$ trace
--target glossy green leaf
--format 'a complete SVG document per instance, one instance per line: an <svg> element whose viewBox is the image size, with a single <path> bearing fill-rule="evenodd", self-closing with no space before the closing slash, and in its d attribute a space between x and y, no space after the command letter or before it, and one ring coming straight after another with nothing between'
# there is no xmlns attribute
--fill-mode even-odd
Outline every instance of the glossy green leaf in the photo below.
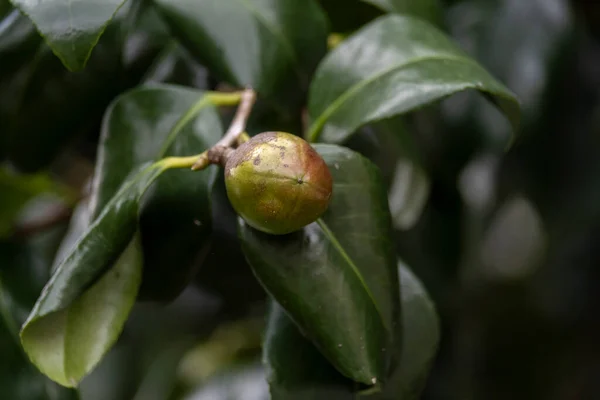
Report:
<svg viewBox="0 0 600 400"><path fill-rule="evenodd" d="M177 1L165 0L157 0L157 4L168 22L172 30L190 51L219 78L237 86L250 85L259 92L262 97L270 98L275 97L285 98L290 96L292 90L305 89L308 85L308 79L314 68L326 50L327 31L326 20L318 5L312 0L221 0L217 2L210 0L181 0ZM287 90L286 96L282 96L281 90Z"/></svg>
<svg viewBox="0 0 600 400"><path fill-rule="evenodd" d="M216 143L222 135L221 123L217 112L204 92L175 86L157 85L136 89L119 97L107 111L104 122L91 199L91 214L93 218L99 214L130 173L146 162L155 161L167 156L187 156L200 153ZM140 216L141 233L144 252L144 280L141 295L154 299L169 300L179 294L191 279L196 261L205 254L211 232L210 188L216 172L215 167L194 174L187 170L176 170L168 171L156 181L151 192L145 199Z"/></svg>
<svg viewBox="0 0 600 400"><path fill-rule="evenodd" d="M47 376L64 386L75 386L97 363L115 341L136 298L141 278L141 252L137 230L137 218L141 197L157 176L165 170L159 163L144 168L122 187L63 260L42 292L21 331L21 340L24 348L33 363Z"/></svg>
<svg viewBox="0 0 600 400"><path fill-rule="evenodd" d="M273 400L311 399L316 400L348 400L356 398L378 400L415 400L419 399L432 362L437 352L439 337L439 322L435 308L422 284L404 263L397 262L401 285L402 333L398 332L401 344L395 349L400 354L397 366L380 393L366 393L350 381L344 379L327 361L307 338L303 336L295 325L281 307L275 304L271 311L265 339L263 358L267 369L267 375Z"/></svg>
<svg viewBox="0 0 600 400"><path fill-rule="evenodd" d="M332 363L344 374L359 382L369 385L381 382L385 377L391 357L391 348L399 314L398 284L391 224L385 189L378 169L365 158L345 148L328 145L315 146L329 167L334 180L332 200L328 210L320 220L295 233L282 236L271 236L252 229L240 219L239 230L243 250L258 279Z"/></svg>
<svg viewBox="0 0 600 400"><path fill-rule="evenodd" d="M443 11L439 0L362 0L362 1L373 4L385 11L394 13L410 15L421 18L437 25L441 23L443 16Z"/></svg>
<svg viewBox="0 0 600 400"><path fill-rule="evenodd" d="M90 219L89 200L86 198L75 206L72 213L67 230L55 254L51 270L53 274L68 255L77 242L84 234L90 223Z"/></svg>
<svg viewBox="0 0 600 400"><path fill-rule="evenodd" d="M306 399L351 400L355 399L353 382L340 374L323 356L319 351L299 330L280 305L273 303L270 312L263 348L263 361L266 367L271 396L273 400L296 400Z"/></svg>
<svg viewBox="0 0 600 400"><path fill-rule="evenodd" d="M202 288L218 294L222 300L221 306L224 313L228 314L243 315L253 309L258 304L262 304L266 295L262 287L255 278L251 269L246 260L242 251L237 233L237 215L230 203L226 193L224 169L220 169L214 182L211 193L213 229L210 249L194 280L197 285Z"/></svg>
<svg viewBox="0 0 600 400"><path fill-rule="evenodd" d="M165 246L174 246L173 242L164 239L165 232L181 220L178 214L189 209L168 208L183 193L192 197L183 198L188 202L201 202L202 193L206 200L203 206L207 209L209 177L182 171L168 171L153 187L152 193L142 199L147 190L168 167L165 162L149 163L144 160L159 158L168 153L176 152L201 151L205 148L201 140L205 121L209 124L208 135L219 135L220 129L218 118L211 120L211 114L188 125L210 103L203 93L179 88L157 87L144 88L128 93L115 102L107 114L90 207L90 217L93 221L82 236L66 253L36 304L21 333L24 348L36 366L52 379L65 386L74 385L91 370L115 341L136 298L141 277L142 251L138 242L147 243L144 233L151 232L150 239L159 240L158 233L163 247L158 249L151 243L145 253L156 258L153 262L160 262L173 253ZM120 263L113 264L116 259L125 260L122 264L136 270L120 271ZM192 234L186 245L197 252L201 244L191 242ZM169 210L167 217L163 208L157 224L156 204ZM197 179L191 182L176 172L186 172ZM195 227L202 226L189 217L187 224ZM127 278L121 285L104 283ZM105 318L89 320L89 316L105 314ZM96 337L87 331L91 327L100 334ZM138 239L138 218L142 237ZM153 277L166 283L164 276ZM182 108L168 108L175 103ZM152 253L162 249L166 254ZM143 273L152 276L152 269ZM144 221L149 211L152 217ZM173 232L176 238L182 232ZM158 136L151 140L153 132Z"/></svg>
<svg viewBox="0 0 600 400"><path fill-rule="evenodd" d="M9 131L8 127L16 106L15 93L19 92L27 79L27 69L22 66L33 58L41 42L41 38L37 34L31 22L17 10L12 9L0 18L0 61L0 85L1 89L0 98L0 160L6 157L8 151Z"/></svg>
<svg viewBox="0 0 600 400"><path fill-rule="evenodd" d="M13 4L29 17L52 50L69 70L78 70L84 67L92 51L106 27L118 10L125 2L125 0L81 0L77 1L65 0L42 0L33 2L25 0L11 0Z"/></svg>
<svg viewBox="0 0 600 400"><path fill-rule="evenodd" d="M162 54L170 47L173 40L167 26L154 6L152 2L145 0L134 0L122 24L122 28L125 32L123 44L123 66L130 81L133 84L140 82L147 82L146 78L148 71L153 69L158 60L162 58Z"/></svg>
<svg viewBox="0 0 600 400"><path fill-rule="evenodd" d="M147 71L144 77L144 82L159 82L189 86L201 89L208 89L208 71L194 60L190 54L177 42L170 42L158 56Z"/></svg>
<svg viewBox="0 0 600 400"><path fill-rule="evenodd" d="M380 18L368 25L336 47L321 63L311 84L308 109L312 123L307 136L312 141L320 140L339 143L345 140L362 125L413 110L444 98L454 93L468 89L477 89L497 104L517 130L519 119L519 105L513 94L466 54L443 33L428 23L412 17L396 15L390 15Z"/></svg>
<svg viewBox="0 0 600 400"><path fill-rule="evenodd" d="M79 398L76 391L62 388L38 372L28 361L17 341L14 341L1 318L0 321L0 353L2 356L0 359L0 398L5 399L34 400L75 400ZM6 295L0 286L0 303L6 302Z"/></svg>
<svg viewBox="0 0 600 400"><path fill-rule="evenodd" d="M63 386L76 386L81 378L93 368L117 339L135 300L141 279L142 260L140 256L139 239L135 237L118 259L110 271L104 275L80 296L66 309L56 311L44 318L34 318L27 321L22 336L22 344L30 358L42 372ZM34 316L40 309L39 302L33 312Z"/></svg>
<svg viewBox="0 0 600 400"><path fill-rule="evenodd" d="M332 32L347 33L354 31L383 14L382 10L366 2L360 1L355 1L349 2L346 0L318 0L325 11L330 22Z"/></svg>

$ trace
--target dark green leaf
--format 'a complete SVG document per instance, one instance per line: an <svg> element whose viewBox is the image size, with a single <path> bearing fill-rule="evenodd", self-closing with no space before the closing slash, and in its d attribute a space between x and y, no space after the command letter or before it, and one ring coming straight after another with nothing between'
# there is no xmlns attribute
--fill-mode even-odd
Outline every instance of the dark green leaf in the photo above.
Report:
<svg viewBox="0 0 600 400"><path fill-rule="evenodd" d="M0 0L0 18L4 17L5 15L9 13L12 9L11 3L7 0Z"/></svg>
<svg viewBox="0 0 600 400"><path fill-rule="evenodd" d="M28 361L17 341L11 336L2 320L0 318L0 352L3 356L0 359L0 398L5 399L32 400L77 400L78 396L76 391L62 388L35 370ZM6 302L6 295L0 286L0 302Z"/></svg>
<svg viewBox="0 0 600 400"><path fill-rule="evenodd" d="M258 279L292 317L304 332L342 373L359 382L371 385L384 380L389 363L394 333L398 316L398 280L386 192L378 170L367 159L345 148L319 144L316 148L331 170L334 182L332 200L328 210L319 221L309 225L302 230L285 236L271 236L252 229L240 219L239 230L243 249Z"/></svg>
<svg viewBox="0 0 600 400"><path fill-rule="evenodd" d="M15 222L21 209L32 199L44 193L49 193L68 198L67 192L61 187L54 183L50 177L44 174L28 175L20 175L12 172L4 168L0 168L0 208L0 238L5 237L11 233L14 227Z"/></svg>
<svg viewBox="0 0 600 400"><path fill-rule="evenodd" d="M425 385L430 368L437 352L440 333L439 321L435 307L428 295L426 290L421 282L403 262L399 260L398 264L401 286L402 330L401 342L402 341L398 366L384 390L383 397L388 400L394 400L400 398L404 400L417 400L421 398L421 392Z"/></svg>
<svg viewBox="0 0 600 400"><path fill-rule="evenodd" d="M265 296L264 290L254 277L252 270L245 259L237 233L237 216L228 199L225 186L224 169L220 169L214 182L211 192L213 229L210 249L194 280L201 287L217 293L222 299L222 312L226 314L244 315L264 300Z"/></svg>
<svg viewBox="0 0 600 400"><path fill-rule="evenodd" d="M421 18L437 25L441 23L443 16L443 11L439 0L362 0L372 4L388 12L402 14L410 15Z"/></svg>
<svg viewBox="0 0 600 400"><path fill-rule="evenodd" d="M13 10L0 19L0 62L0 86L2 90L0 94L0 125L1 129L0 136L0 159L4 158L8 150L8 137L9 131L8 126L16 108L15 93L19 92L26 82L28 74L28 68L23 68L23 64L29 64L27 61L32 59L40 45L41 40L30 21L17 10Z"/></svg>
<svg viewBox="0 0 600 400"><path fill-rule="evenodd" d="M277 303L273 303L269 318L263 349L263 360L267 368L267 379L269 383L272 400L281 400L308 399L351 400L355 398L353 393L354 385L352 381L345 378L328 362L314 345L300 333L297 327Z"/></svg>
<svg viewBox="0 0 600 400"><path fill-rule="evenodd" d="M87 198L75 206L66 232L56 252L50 272L54 273L78 241L83 235L90 224L90 218L89 201Z"/></svg>
<svg viewBox="0 0 600 400"><path fill-rule="evenodd" d="M136 225L140 198L151 183L163 170L160 165L153 165L143 169L119 191L64 259L44 289L21 332L21 341L32 362L47 376L64 386L73 386L92 369L116 340L136 297L141 279L141 252Z"/></svg>
<svg viewBox="0 0 600 400"><path fill-rule="evenodd" d="M466 89L476 89L488 96L502 109L517 130L519 119L519 105L513 94L468 56L443 33L422 20L406 16L390 15L382 17L365 27L338 46L321 64L311 85L309 100L309 114L312 121L308 136L313 141L320 139L329 142L342 142L361 126L367 123L410 111Z"/></svg>
<svg viewBox="0 0 600 400"><path fill-rule="evenodd" d="M316 400L341 400L357 398L357 387L350 381L346 380L333 368L308 339L303 336L280 306L275 304L271 312L264 345L264 361L267 367L267 375L273 400L311 399ZM439 321L434 307L420 280L400 261L398 267L401 285L402 331L399 337L402 345L396 349L400 354L398 366L383 388L383 392L369 394L364 392L360 395L360 399L387 400L418 400L431 364L436 353L439 339Z"/></svg>
<svg viewBox="0 0 600 400"><path fill-rule="evenodd" d="M298 91L307 87L310 74L326 50L327 29L325 17L316 3L312 0L221 0L217 2L209 0L198 1L188 0L158 0L157 4L174 32L184 44L204 64L221 79L238 86L250 85L258 91L263 98L289 98L292 90Z"/></svg>
<svg viewBox="0 0 600 400"><path fill-rule="evenodd" d="M93 222L60 263L36 304L21 333L24 348L36 366L52 379L65 386L73 386L93 368L117 338L136 297L141 279L142 253L138 232L138 218L141 212L141 234L150 229L153 239L158 240L155 217L145 222L144 216L155 212L152 207L173 205L173 196L189 193L177 186L183 182L189 183L192 190L201 190L206 200L204 206L208 209L208 196L209 178L194 174L201 183L186 181L174 171L167 172L169 179L156 182L151 195L142 202L142 197L150 186L168 167L166 162L146 163L139 167L135 165L173 152L202 151L201 131L208 126L209 135L219 131L219 121L210 118L216 116L209 113L205 119L196 120L192 130L188 125L203 109L209 106L209 99L200 92L168 87L141 88L126 95L114 103L107 115L95 181L90 213ZM160 229L167 231L180 221L178 214L168 213L172 220L166 222L163 209ZM161 260L173 253L157 254L151 242L148 252ZM152 140L151 132L167 133ZM196 197L183 197L188 202L199 202ZM169 240L163 240L162 246L173 245ZM194 220L188 219L188 224L195 227ZM183 108L168 108L176 104ZM121 184L128 174L130 179Z"/></svg>
<svg viewBox="0 0 600 400"><path fill-rule="evenodd" d="M169 31L156 9L150 1L144 0L136 0L132 5L130 11L126 15L122 24L122 30L125 31L123 47L123 66L129 79L132 84L143 81L147 72L170 44L172 39Z"/></svg>
<svg viewBox="0 0 600 400"><path fill-rule="evenodd" d="M383 14L381 10L374 6L362 1L355 1L349 2L346 0L320 0L319 3L321 4L329 19L332 31L345 34L353 31L359 28Z"/></svg>
<svg viewBox="0 0 600 400"><path fill-rule="evenodd" d="M153 64L146 72L144 79L145 82L158 82L190 86L201 89L208 89L208 74L207 70L197 63L195 61L181 45L175 42L171 42L158 56Z"/></svg>
<svg viewBox="0 0 600 400"><path fill-rule="evenodd" d="M36 171L48 165L75 135L81 135L92 129L99 120L103 111L113 96L123 89L120 62L121 53L117 27L111 27L98 45L92 57L93 61L85 71L75 73L66 71L47 46L40 42L32 50L29 36L25 37L19 46L14 48L14 52L27 57L26 62L19 61L11 56L6 58L15 69L4 75L7 85L0 94L0 116L9 158L19 169L29 172Z"/></svg>
<svg viewBox="0 0 600 400"><path fill-rule="evenodd" d="M105 117L91 200L92 219L99 214L129 174L144 163L158 160L166 156L187 156L200 153L216 143L222 135L222 128L218 113L203 92L174 86L158 85L133 90L117 99L110 107ZM193 174L187 170L176 170L168 171L156 181L151 192L145 198L140 217L140 222L144 255L144 279L142 289L143 297L168 300L179 294L192 277L193 265L206 251L211 231L210 187L214 178L215 166L208 170Z"/></svg>
<svg viewBox="0 0 600 400"><path fill-rule="evenodd" d="M126 0L86 0L75 2L68 0L44 0L33 2L25 0L12 0L12 3L31 19L52 50L69 70L78 70L84 67L93 49L110 21Z"/></svg>

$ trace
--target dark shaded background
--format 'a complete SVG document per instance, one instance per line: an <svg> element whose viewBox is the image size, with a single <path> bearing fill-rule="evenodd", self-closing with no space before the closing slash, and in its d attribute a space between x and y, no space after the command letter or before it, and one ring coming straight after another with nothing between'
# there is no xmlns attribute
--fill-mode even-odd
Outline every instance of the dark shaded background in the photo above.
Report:
<svg viewBox="0 0 600 400"><path fill-rule="evenodd" d="M425 284L439 309L442 325L441 347L423 396L424 400L517 399L600 399L600 201L600 2L589 0L447 0L441 26L520 98L524 109L522 130L513 146L505 153L502 147L511 132L506 121L492 106L473 93L461 94L405 118L416 140L432 180L431 196L417 225L397 233L398 252ZM117 346L90 377L82 383L82 400L176 398L198 387L197 399L264 399L266 388L258 360L265 299L237 247L228 205L221 201L212 211L226 216L218 230L221 246L211 253L197 275L195 283L170 305L138 303ZM11 25L11 35L0 36L0 127L32 132L43 122L47 141L31 149L31 138L20 135L10 159L24 171L33 171L52 158L52 148L62 149L51 165L51 173L76 191L83 191L93 167L100 119L108 102L118 93L141 82L159 81L214 88L219 84L161 29L157 16L146 12L133 28L125 16L106 33L84 73L67 73L40 40L27 20ZM0 241L0 258L4 285L13 287L10 305L18 321L24 319L48 276L51 263L68 221L65 217L48 229L24 230ZM17 385L23 399L34 398L45 390L37 375L13 346L6 326L0 330L0 388ZM341 13L340 0L323 1L337 31L346 32L380 14L371 6L349 7ZM43 198L26 208L23 220L46 210L55 214L56 200ZM7 19L8 7L0 0L0 15ZM13 115L16 101L22 103L22 115ZM6 42L7 38L18 38L19 46ZM4 136L0 136L0 157L3 151ZM24 75L38 84L26 85ZM232 397L211 397L228 392Z"/></svg>

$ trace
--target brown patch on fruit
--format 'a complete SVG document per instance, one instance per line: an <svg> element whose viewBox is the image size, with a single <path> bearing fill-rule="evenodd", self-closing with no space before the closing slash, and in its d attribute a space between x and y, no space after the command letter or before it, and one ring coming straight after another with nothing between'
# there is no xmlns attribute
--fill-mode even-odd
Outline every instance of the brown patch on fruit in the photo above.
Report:
<svg viewBox="0 0 600 400"><path fill-rule="evenodd" d="M261 161L260 156L258 156L254 159L253 164L257 166L258 165L260 165Z"/></svg>

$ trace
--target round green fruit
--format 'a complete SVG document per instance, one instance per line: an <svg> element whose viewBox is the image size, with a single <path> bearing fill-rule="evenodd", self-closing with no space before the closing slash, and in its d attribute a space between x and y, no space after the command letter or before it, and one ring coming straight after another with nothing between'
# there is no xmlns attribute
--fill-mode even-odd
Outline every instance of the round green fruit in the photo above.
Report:
<svg viewBox="0 0 600 400"><path fill-rule="evenodd" d="M292 134L281 132L266 132L257 135L237 148L229 157L225 165L225 181L228 198L236 212L251 226L261 231L271 234L286 234L300 229L318 219L327 210L332 192L332 177L326 164L319 154L303 139Z"/></svg>

